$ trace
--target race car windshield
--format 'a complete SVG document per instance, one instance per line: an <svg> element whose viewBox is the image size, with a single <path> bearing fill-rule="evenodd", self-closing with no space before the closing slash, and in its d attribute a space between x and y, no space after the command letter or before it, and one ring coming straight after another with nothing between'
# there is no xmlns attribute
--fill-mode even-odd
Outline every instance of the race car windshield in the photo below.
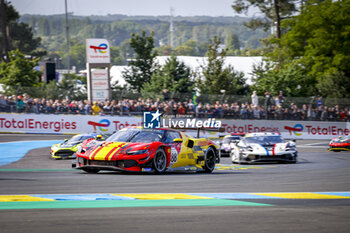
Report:
<svg viewBox="0 0 350 233"><path fill-rule="evenodd" d="M347 136L339 138L339 141L349 141L350 139L350 135Z"/></svg>
<svg viewBox="0 0 350 233"><path fill-rule="evenodd" d="M228 144L232 141L234 140L238 140L241 138L237 137L226 137L228 138L224 138L222 142L222 143L227 144Z"/></svg>
<svg viewBox="0 0 350 233"><path fill-rule="evenodd" d="M142 142L146 143L153 142L161 141L163 137L164 133L164 131L162 130L153 130L151 131L141 131L133 137L130 141L131 142Z"/></svg>
<svg viewBox="0 0 350 233"><path fill-rule="evenodd" d="M256 137L249 137L245 138L245 141L248 143L267 144L271 144L282 143L285 141L279 136L262 136L258 137L258 136Z"/></svg>
<svg viewBox="0 0 350 233"><path fill-rule="evenodd" d="M107 139L107 141L114 142L146 142L144 143L150 142L161 141L163 137L164 133L164 130L141 129L140 129L130 129L126 130L122 130L117 132Z"/></svg>
<svg viewBox="0 0 350 233"><path fill-rule="evenodd" d="M69 140L70 143L75 143L83 141L87 139L91 138L91 136L84 136L80 135L76 135L74 136L70 139Z"/></svg>

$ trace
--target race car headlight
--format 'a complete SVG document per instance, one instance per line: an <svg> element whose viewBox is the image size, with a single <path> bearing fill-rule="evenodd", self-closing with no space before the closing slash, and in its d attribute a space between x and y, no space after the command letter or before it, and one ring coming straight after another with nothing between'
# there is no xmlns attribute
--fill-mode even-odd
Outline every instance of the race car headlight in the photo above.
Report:
<svg viewBox="0 0 350 233"><path fill-rule="evenodd" d="M126 153L129 155L135 155L144 154L148 152L148 149L143 150L131 151L129 151Z"/></svg>

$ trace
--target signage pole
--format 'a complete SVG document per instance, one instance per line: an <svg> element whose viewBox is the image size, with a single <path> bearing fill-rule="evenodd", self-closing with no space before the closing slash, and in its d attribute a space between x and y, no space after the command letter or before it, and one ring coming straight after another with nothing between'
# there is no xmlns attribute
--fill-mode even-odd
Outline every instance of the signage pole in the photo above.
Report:
<svg viewBox="0 0 350 233"><path fill-rule="evenodd" d="M67 4L67 0L65 0L65 14L66 30L66 36L67 46L66 44L67 48L67 78L70 79L70 63L69 46L69 30L68 19Z"/></svg>

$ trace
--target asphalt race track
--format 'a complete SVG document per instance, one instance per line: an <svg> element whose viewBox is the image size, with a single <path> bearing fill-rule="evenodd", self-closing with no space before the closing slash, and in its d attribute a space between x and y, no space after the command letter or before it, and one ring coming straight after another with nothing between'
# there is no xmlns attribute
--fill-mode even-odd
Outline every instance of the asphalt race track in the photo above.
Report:
<svg viewBox="0 0 350 233"><path fill-rule="evenodd" d="M187 172L168 173L163 175L112 172L108 171L97 174L88 174L82 171L71 169L72 160L49 160L49 147L30 150L21 160L0 167L0 220L1 232L131 232L257 232L350 232L350 152L327 152L327 141L305 140L297 142L299 153L299 162L295 164L274 164L234 165L225 157L212 174L203 174ZM0 134L0 142L51 140L61 140L70 136L9 134ZM7 151L0 151L0 158Z"/></svg>

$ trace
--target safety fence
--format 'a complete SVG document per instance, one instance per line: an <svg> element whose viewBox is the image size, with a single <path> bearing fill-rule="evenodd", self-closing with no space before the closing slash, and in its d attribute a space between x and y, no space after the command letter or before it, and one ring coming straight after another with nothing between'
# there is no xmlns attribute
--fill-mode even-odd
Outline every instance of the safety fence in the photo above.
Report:
<svg viewBox="0 0 350 233"><path fill-rule="evenodd" d="M77 100L63 99L33 98L26 94L17 96L7 96L0 94L0 113L21 113L50 114L61 115L61 114L82 115L99 115L122 116L142 116L143 112L148 111L154 111L158 110L165 115L186 116L201 118L209 118L213 117L222 119L277 120L310 121L334 121L345 122L350 121L350 99L323 99L319 97L307 97L299 98L280 95L274 97L270 95L262 96L247 96L217 95L205 95L197 96L191 93L179 94L173 93L165 95L159 94L161 97L146 98L139 93L121 92L119 94L115 94L112 100L99 101L94 104L85 99Z"/></svg>

